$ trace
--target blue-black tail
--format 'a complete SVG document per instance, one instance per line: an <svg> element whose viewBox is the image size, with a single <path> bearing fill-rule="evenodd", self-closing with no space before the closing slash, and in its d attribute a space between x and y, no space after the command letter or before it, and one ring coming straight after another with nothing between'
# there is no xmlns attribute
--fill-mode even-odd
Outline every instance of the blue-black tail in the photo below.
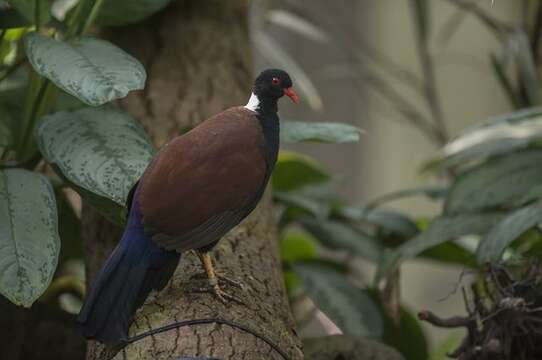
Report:
<svg viewBox="0 0 542 360"><path fill-rule="evenodd" d="M132 205L126 229L121 240L108 259L87 295L84 305L77 319L81 326L84 337L115 345L128 339L128 329L135 312L144 302L151 290L161 290L172 276L180 259L180 254L173 251L167 251L157 246L144 232L141 213L138 202L134 201Z"/></svg>

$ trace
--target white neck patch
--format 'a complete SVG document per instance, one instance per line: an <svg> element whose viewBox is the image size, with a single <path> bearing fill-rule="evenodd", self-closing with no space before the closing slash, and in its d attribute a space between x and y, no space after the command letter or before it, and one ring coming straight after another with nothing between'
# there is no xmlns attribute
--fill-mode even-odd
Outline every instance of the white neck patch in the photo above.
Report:
<svg viewBox="0 0 542 360"><path fill-rule="evenodd" d="M247 104L244 106L245 108L250 110L256 112L259 107L260 103L260 101L258 97L253 92Z"/></svg>

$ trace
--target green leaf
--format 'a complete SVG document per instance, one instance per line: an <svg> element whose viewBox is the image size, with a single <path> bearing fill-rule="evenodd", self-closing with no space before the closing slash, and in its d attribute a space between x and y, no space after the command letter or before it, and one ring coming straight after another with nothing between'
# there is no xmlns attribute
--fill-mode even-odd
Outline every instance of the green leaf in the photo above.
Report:
<svg viewBox="0 0 542 360"><path fill-rule="evenodd" d="M332 220L315 219L306 217L300 221L304 228L316 238L324 245L330 248L335 249L347 250L354 254L365 258L376 263L380 262L381 248L376 239L367 234L344 223Z"/></svg>
<svg viewBox="0 0 542 360"><path fill-rule="evenodd" d="M530 150L516 153L493 159L470 170L457 177L450 189L445 205L445 214L455 214L465 212L473 212L505 206L520 199L528 189L542 183L542 168L540 164L542 160L542 150Z"/></svg>
<svg viewBox="0 0 542 360"><path fill-rule="evenodd" d="M107 26L116 25L116 26L129 24L139 22L159 11L165 8L170 2L170 0L106 0L101 8L96 22L100 25Z"/></svg>
<svg viewBox="0 0 542 360"><path fill-rule="evenodd" d="M464 266L471 268L477 268L477 262L474 253L460 244L458 244L451 242L446 242L423 251L420 256L427 259L440 262Z"/></svg>
<svg viewBox="0 0 542 360"><path fill-rule="evenodd" d="M342 330L345 335L357 336L380 337L383 331L383 323L381 314L374 302L365 292L349 283L344 276L337 272L326 267L308 263L298 263L293 265L294 271L299 275L308 294L311 299L316 305L322 311Z"/></svg>
<svg viewBox="0 0 542 360"><path fill-rule="evenodd" d="M346 206L339 209L339 213L346 218L355 221L361 221L369 223L378 227L385 232L384 236L389 235L397 235L403 238L409 238L415 235L419 232L417 225L407 216L395 211L386 210L368 209L366 207L356 206Z"/></svg>
<svg viewBox="0 0 542 360"><path fill-rule="evenodd" d="M509 76L506 71L506 64L503 63L502 58L494 54L490 54L490 60L493 71L499 83L506 95L512 107L516 108L520 108L524 105L522 100L516 90Z"/></svg>
<svg viewBox="0 0 542 360"><path fill-rule="evenodd" d="M386 316L384 318L384 333L382 338L383 342L399 351L407 359L428 360L429 354L429 345L424 331L416 317L412 312L402 305L400 311L399 325L397 326L392 319Z"/></svg>
<svg viewBox="0 0 542 360"><path fill-rule="evenodd" d="M478 214L463 214L452 216L438 217L431 222L428 229L409 241L400 246L397 250L401 255L402 258L411 258L430 248L450 240L456 239L463 236L474 234L483 234L503 218L502 213L482 213Z"/></svg>
<svg viewBox="0 0 542 360"><path fill-rule="evenodd" d="M542 204L538 202L512 212L508 215L492 228L486 236L480 243L477 250L477 258L479 263L484 263L488 261L496 262L500 260L505 249L509 244L531 228L542 223Z"/></svg>
<svg viewBox="0 0 542 360"><path fill-rule="evenodd" d="M36 72L52 81L55 85L89 105L98 106L113 100L125 97L129 91L143 89L145 83L146 75L144 68L137 60L119 48L108 42L92 38L83 38L71 44L53 39L34 32L25 36L25 46L27 55L32 66Z"/></svg>
<svg viewBox="0 0 542 360"><path fill-rule="evenodd" d="M529 146L534 142L542 139L542 111L538 108L523 110L495 118L475 128L471 129L445 146L433 160L426 165L426 168L448 168L463 164L478 159L483 159L493 156L505 154L525 148Z"/></svg>
<svg viewBox="0 0 542 360"><path fill-rule="evenodd" d="M448 188L443 186L421 186L419 187L409 188L401 190L388 193L378 197L370 201L365 207L368 208L373 208L378 207L386 203L393 201L401 200L409 197L424 196L431 200L439 200L443 198L447 195Z"/></svg>
<svg viewBox="0 0 542 360"><path fill-rule="evenodd" d="M505 43L505 47L508 47L515 57L515 61L518 71L519 79L523 87L530 106L540 103L540 79L538 75L538 72L531 49L529 37L524 31L519 30L508 36L509 37Z"/></svg>
<svg viewBox="0 0 542 360"><path fill-rule="evenodd" d="M298 231L288 231L281 237L280 244L281 258L283 262L290 262L312 260L317 257L317 241L310 235L304 232Z"/></svg>
<svg viewBox="0 0 542 360"><path fill-rule="evenodd" d="M309 157L301 154L289 151L280 151L278 158L273 174L272 179L273 189L281 191L289 191L296 190L308 185L321 184L327 182L332 178L324 171L316 161Z"/></svg>
<svg viewBox="0 0 542 360"><path fill-rule="evenodd" d="M0 171L0 293L16 304L28 307L42 294L50 283L56 268L60 249L60 242L57 223L57 213L53 189L47 178L42 175L22 169L8 169Z"/></svg>
<svg viewBox="0 0 542 360"><path fill-rule="evenodd" d="M477 214L464 214L453 216L448 216L438 217L432 221L427 229L415 237L396 248L396 249L384 254L376 276L376 282L390 272L397 268L400 263L416 256L427 250L447 242L467 235L478 234L484 234L496 224L505 216L501 213L479 213Z"/></svg>
<svg viewBox="0 0 542 360"><path fill-rule="evenodd" d="M313 198L306 195L300 192L292 192L274 191L273 196L274 200L278 202L288 206L292 206L305 211L312 214L318 218L327 218L330 212L330 206L326 203Z"/></svg>
<svg viewBox="0 0 542 360"><path fill-rule="evenodd" d="M337 143L350 143L359 141L359 136L362 130L354 126L343 123L317 122L311 122L291 121L283 120L281 123L281 143L287 143L310 142Z"/></svg>
<svg viewBox="0 0 542 360"><path fill-rule="evenodd" d="M142 127L125 112L111 107L102 107L98 108L85 108L80 110L60 112L44 117L37 129L38 146L44 158L56 168L75 188L82 196L111 220L118 224L124 223L124 207L129 190L140 177L156 151L148 139Z"/></svg>
<svg viewBox="0 0 542 360"><path fill-rule="evenodd" d="M36 0L10 0L9 3L27 20L34 25L35 19L35 6L37 2ZM48 0L39 0L39 15L40 25L47 23L51 18L50 14L50 10L51 2Z"/></svg>

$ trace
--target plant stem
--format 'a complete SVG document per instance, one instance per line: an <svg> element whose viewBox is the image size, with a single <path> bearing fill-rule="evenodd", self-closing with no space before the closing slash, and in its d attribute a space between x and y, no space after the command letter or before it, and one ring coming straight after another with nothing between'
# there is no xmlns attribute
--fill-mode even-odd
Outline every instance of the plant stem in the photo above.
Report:
<svg viewBox="0 0 542 360"><path fill-rule="evenodd" d="M34 9L34 20L36 28L36 31L39 32L40 30L40 0L35 0L34 3L35 8Z"/></svg>
<svg viewBox="0 0 542 360"><path fill-rule="evenodd" d="M70 39L79 33L79 25L80 21L79 20L85 7L87 1L85 0L80 0L68 21L68 30L67 30L65 35L66 39Z"/></svg>
<svg viewBox="0 0 542 360"><path fill-rule="evenodd" d="M8 77L15 71L23 64L26 62L26 58L23 57L13 64L6 69L5 72L0 75L0 81L2 81Z"/></svg>
<svg viewBox="0 0 542 360"><path fill-rule="evenodd" d="M41 101L47 89L48 80L44 80L41 84L32 104L32 108L29 116L27 121L25 121L24 126L22 130L22 135L20 139L20 152L25 155L25 152L29 146L32 131L33 131L36 116L40 107Z"/></svg>
<svg viewBox="0 0 542 360"><path fill-rule="evenodd" d="M451 3L466 11L470 12L477 16L497 37L500 38L502 37L503 33L508 33L513 31L513 27L493 17L479 7L475 2L463 0L447 0Z"/></svg>
<svg viewBox="0 0 542 360"><path fill-rule="evenodd" d="M93 24L103 4L103 0L95 0L95 1L90 14L86 21L81 33L82 34L84 34L88 32Z"/></svg>

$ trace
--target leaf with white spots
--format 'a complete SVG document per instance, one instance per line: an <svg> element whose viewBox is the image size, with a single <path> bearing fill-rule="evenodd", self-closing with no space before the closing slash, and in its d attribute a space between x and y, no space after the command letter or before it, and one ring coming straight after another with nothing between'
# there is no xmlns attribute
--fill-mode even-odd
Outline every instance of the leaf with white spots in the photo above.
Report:
<svg viewBox="0 0 542 360"><path fill-rule="evenodd" d="M0 293L14 303L28 307L44 292L50 283L57 265L60 248L60 240L58 231L56 203L54 193L51 185L46 177L37 173L21 169L8 169L0 171Z"/></svg>
<svg viewBox="0 0 542 360"><path fill-rule="evenodd" d="M60 174L67 179L82 196L111 220L119 224L124 223L124 207L129 190L140 177L156 151L144 132L143 128L124 111L110 107L101 107L60 112L44 117L37 129L37 139L39 148L45 159L55 167Z"/></svg>
<svg viewBox="0 0 542 360"><path fill-rule="evenodd" d="M71 43L56 40L34 32L25 36L25 47L28 58L35 71L50 80L56 85L63 90L89 105L98 106L113 100L125 97L129 91L144 89L146 74L144 67L140 62L119 48L109 42L93 38L83 38Z"/></svg>

